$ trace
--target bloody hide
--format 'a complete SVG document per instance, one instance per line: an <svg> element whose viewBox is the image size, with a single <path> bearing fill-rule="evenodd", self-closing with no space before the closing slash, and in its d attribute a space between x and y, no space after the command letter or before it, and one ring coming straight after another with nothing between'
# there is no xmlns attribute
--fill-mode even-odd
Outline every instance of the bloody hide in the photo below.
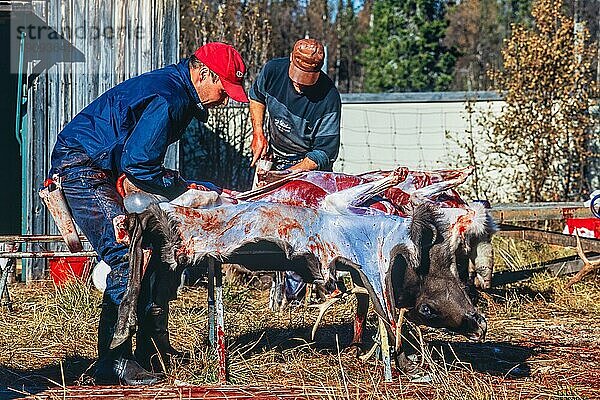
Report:
<svg viewBox="0 0 600 400"><path fill-rule="evenodd" d="M307 172L247 201L234 201L230 198L214 199L205 192L192 189L171 203L163 203L142 213L141 220L155 222L145 228L169 237L170 249L162 256L165 262L173 267L201 264L208 256L224 262L241 264L251 270L293 270L308 282L315 282L331 292L335 287L336 274L339 269L353 269L368 292L377 312L387 324L389 333L394 336L397 308L413 307L412 319L434 326L446 327L476 339L485 335L485 320L477 313L465 291L465 286L471 281L487 286L491 275L491 260L477 253L481 249L480 242L487 243L495 228L484 207L467 205L452 188L465 181L471 169L425 172L400 168L393 171L369 173L357 176L323 172Z"/></svg>

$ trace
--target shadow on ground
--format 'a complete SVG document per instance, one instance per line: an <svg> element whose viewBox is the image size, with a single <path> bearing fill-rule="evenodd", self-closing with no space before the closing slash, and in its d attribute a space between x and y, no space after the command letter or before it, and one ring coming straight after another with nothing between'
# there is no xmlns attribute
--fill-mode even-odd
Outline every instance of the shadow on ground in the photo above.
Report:
<svg viewBox="0 0 600 400"><path fill-rule="evenodd" d="M63 378L65 386L70 386L75 385L84 372L90 367L94 360L89 358L79 357L67 357L62 363L62 370L60 362L50 364L38 369L24 369L8 367L0 365L0 398L7 400L21 398L27 395L33 395L49 388L63 385Z"/></svg>
<svg viewBox="0 0 600 400"><path fill-rule="evenodd" d="M523 377L527 377L531 375L531 368L526 361L540 351L525 346L515 345L508 342L487 342L483 343L461 342L454 342L435 340L428 343L429 347L435 359L439 361L444 360L448 364L460 367L465 367L480 372L484 372L492 375L517 378Z"/></svg>
<svg viewBox="0 0 600 400"><path fill-rule="evenodd" d="M251 331L241 335L231 343L230 348L242 348L252 345L253 349L244 355L249 356L273 349L280 351L285 351L306 343L311 343L311 335L312 325L292 328L270 328L266 330ZM353 329L351 324L331 324L329 325L320 326L316 333L312 348L318 351L326 353L337 353L336 334L338 338L340 352L351 344L353 333ZM364 336L370 338L373 333L367 332Z"/></svg>
<svg viewBox="0 0 600 400"><path fill-rule="evenodd" d="M518 378L531 376L531 368L526 361L541 351L524 346L512 344L508 342L492 342L478 343L459 341L433 340L428 342L429 349L434 359L440 363L444 361L453 368L468 368L478 372L486 373L497 376ZM231 349L253 347L243 356L247 357L261 352L270 350L283 351L291 349L305 343L310 343L311 327L300 327L293 329L276 328L263 331L255 331L239 336L231 345ZM319 328L314 342L311 347L315 350L327 354L336 354L338 350L336 339L336 334L339 342L339 352L343 352L350 347L352 341L353 329L351 324L332 324ZM372 327L365 332L365 344L361 347L365 350L371 347L376 330Z"/></svg>

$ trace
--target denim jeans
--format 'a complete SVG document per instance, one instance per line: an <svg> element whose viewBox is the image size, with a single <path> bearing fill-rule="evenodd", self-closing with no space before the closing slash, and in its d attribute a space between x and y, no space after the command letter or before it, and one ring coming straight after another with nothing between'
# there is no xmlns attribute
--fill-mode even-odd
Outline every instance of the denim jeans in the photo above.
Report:
<svg viewBox="0 0 600 400"><path fill-rule="evenodd" d="M129 265L127 256L128 250L127 246L117 243L112 221L115 216L126 214L123 204L123 200L116 190L116 178L111 174L93 166L75 166L65 169L61 175L64 194L74 219L80 229L87 238L98 255L99 259L103 260L112 268L108 276L105 294L115 305L119 305L126 290L129 271Z"/></svg>

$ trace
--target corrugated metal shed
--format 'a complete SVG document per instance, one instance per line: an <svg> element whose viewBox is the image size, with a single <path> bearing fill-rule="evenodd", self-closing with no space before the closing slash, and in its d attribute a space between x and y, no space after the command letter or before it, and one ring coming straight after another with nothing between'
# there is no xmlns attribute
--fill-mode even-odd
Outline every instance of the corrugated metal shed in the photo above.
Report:
<svg viewBox="0 0 600 400"><path fill-rule="evenodd" d="M105 91L127 78L176 62L179 56L179 9L178 0L49 0L45 2L32 2L33 15L44 23L62 36L64 46L52 52L41 50L38 63L35 55L29 54L27 72L29 79L26 125L26 140L23 147L25 177L23 199L23 213L22 234L56 233L37 192L42 185L49 167L50 155L58 133L79 111ZM35 260L27 270L27 281L39 278L43 273L45 266L43 260ZM177 147L170 149L168 165L173 168L177 162Z"/></svg>

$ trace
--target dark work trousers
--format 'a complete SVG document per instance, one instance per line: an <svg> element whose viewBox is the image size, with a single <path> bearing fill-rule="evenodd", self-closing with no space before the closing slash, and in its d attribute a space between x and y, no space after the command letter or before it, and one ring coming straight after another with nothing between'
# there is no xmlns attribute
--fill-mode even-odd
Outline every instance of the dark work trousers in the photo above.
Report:
<svg viewBox="0 0 600 400"><path fill-rule="evenodd" d="M96 252L99 259L104 261L112 268L107 278L107 286L104 294L116 305L120 304L127 286L129 267L127 255L128 251L127 246L117 243L112 220L116 216L126 214L123 204L123 200L116 190L116 178L109 173L93 166L74 166L66 169L61 175L63 191L68 204L71 210L73 218Z"/></svg>
<svg viewBox="0 0 600 400"><path fill-rule="evenodd" d="M119 305L126 290L129 272L128 251L127 246L116 242L114 227L112 221L115 216L127 214L123 204L123 200L116 190L116 180L111 174L92 166L69 167L61 176L63 190L74 219L99 256L99 259L104 261L112 268L107 278L107 283L105 294L115 305ZM176 293L177 281L175 273L158 260L158 252L155 250L150 264L144 275L141 288L138 309L141 316L153 302L165 308L169 300L173 299Z"/></svg>

